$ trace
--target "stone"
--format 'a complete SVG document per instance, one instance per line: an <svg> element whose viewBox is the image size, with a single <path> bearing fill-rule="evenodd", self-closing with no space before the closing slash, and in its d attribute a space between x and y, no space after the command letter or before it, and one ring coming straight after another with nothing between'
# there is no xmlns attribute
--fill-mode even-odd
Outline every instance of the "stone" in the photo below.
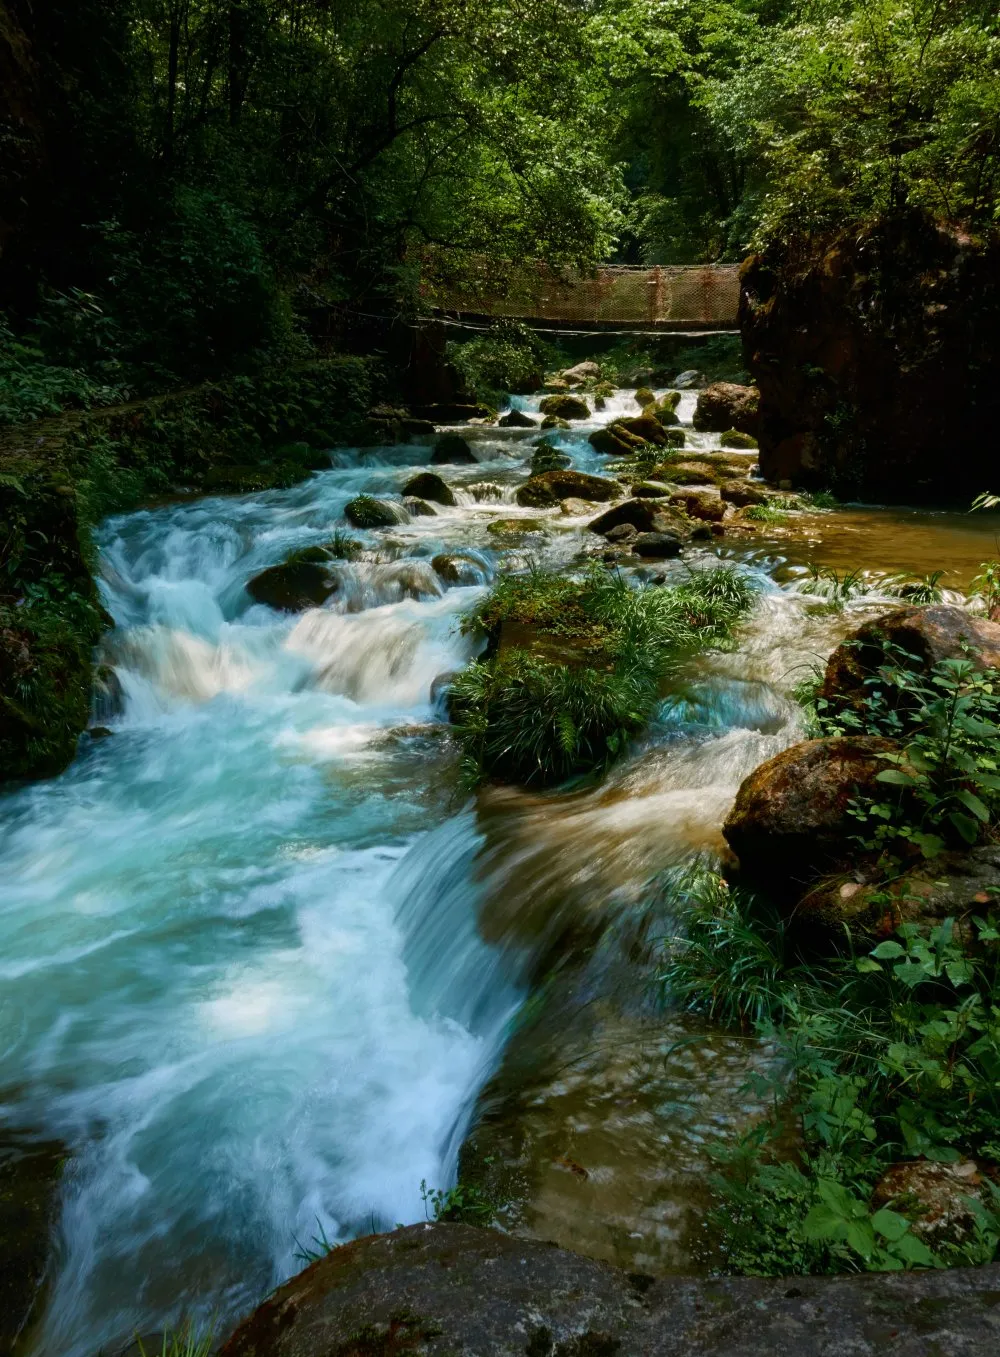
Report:
<svg viewBox="0 0 1000 1357"><path fill-rule="evenodd" d="M431 565L436 574L447 583L457 585L475 585L481 582L483 570L482 564L472 558L456 552L457 553L441 553L432 558Z"/></svg>
<svg viewBox="0 0 1000 1357"><path fill-rule="evenodd" d="M771 498L767 491L745 480L739 479L731 479L721 482L719 489L721 498L725 501L738 507L744 507L752 505L765 505L769 503Z"/></svg>
<svg viewBox="0 0 1000 1357"><path fill-rule="evenodd" d="M690 534L690 523L684 515L672 510L661 501L642 498L624 499L588 523L589 530L603 535L623 523L629 523L639 532L672 532L686 539Z"/></svg>
<svg viewBox="0 0 1000 1357"><path fill-rule="evenodd" d="M607 502L620 496L622 492L618 482L569 469L557 469L534 476L518 488L516 502L523 507L550 507L567 498L575 498L601 502Z"/></svg>
<svg viewBox="0 0 1000 1357"><path fill-rule="evenodd" d="M667 498L673 493L670 485L659 481L647 480L632 485L631 494L636 497L647 498Z"/></svg>
<svg viewBox="0 0 1000 1357"><path fill-rule="evenodd" d="M635 540L639 534L635 526L629 523L622 523L617 526L609 530L605 535L608 542L615 544L622 544L631 542Z"/></svg>
<svg viewBox="0 0 1000 1357"><path fill-rule="evenodd" d="M422 472L410 479L403 488L403 497L411 496L449 507L455 506L457 502L454 494L442 477L432 472Z"/></svg>
<svg viewBox="0 0 1000 1357"><path fill-rule="evenodd" d="M436 675L431 684L429 696L431 705L443 711L446 707L449 690L461 671L457 670L449 670Z"/></svg>
<svg viewBox="0 0 1000 1357"><path fill-rule="evenodd" d="M680 423L675 404L668 397L656 403L649 411L662 426L676 426ZM680 393L672 393L679 397Z"/></svg>
<svg viewBox="0 0 1000 1357"><path fill-rule="evenodd" d="M784 902L796 903L820 878L852 873L858 864L857 823L849 814L849 804L855 797L879 791L878 773L893 766L884 756L897 750L892 741L873 737L848 736L802 741L763 763L744 780L722 829L724 836L739 860L741 876L760 885Z"/></svg>
<svg viewBox="0 0 1000 1357"><path fill-rule="evenodd" d="M756 387L723 382L711 384L700 392L692 422L695 429L704 432L723 432L734 430L757 436L759 424L759 392Z"/></svg>
<svg viewBox="0 0 1000 1357"><path fill-rule="evenodd" d="M410 417L404 417L400 422L404 433L411 436L433 435L436 431L434 423L430 420Z"/></svg>
<svg viewBox="0 0 1000 1357"><path fill-rule="evenodd" d="M407 521L408 515L403 505L361 494L346 504L344 510L345 517L357 528L366 529L394 526Z"/></svg>
<svg viewBox="0 0 1000 1357"><path fill-rule="evenodd" d="M537 421L521 411L515 409L502 416L498 421L498 426L504 428L537 428Z"/></svg>
<svg viewBox="0 0 1000 1357"><path fill-rule="evenodd" d="M487 527L487 533L498 536L519 535L543 530L543 525L539 520L524 518L499 518L491 521Z"/></svg>
<svg viewBox="0 0 1000 1357"><path fill-rule="evenodd" d="M569 429L571 426L568 420L552 413L545 416L541 422L541 427L543 430L564 429Z"/></svg>
<svg viewBox="0 0 1000 1357"><path fill-rule="evenodd" d="M690 517L707 522L720 522L724 516L727 508L726 503L709 491L678 491L670 495L669 503L683 509Z"/></svg>
<svg viewBox="0 0 1000 1357"><path fill-rule="evenodd" d="M628 430L619 430L615 423L596 430L590 434L588 441L596 452L613 457L628 457L639 447L644 446L643 440L628 434Z"/></svg>
<svg viewBox="0 0 1000 1357"><path fill-rule="evenodd" d="M554 394L545 397L541 402L539 408L544 415L550 415L567 420L581 420L590 418L591 411L586 401L578 396L567 394Z"/></svg>
<svg viewBox="0 0 1000 1357"><path fill-rule="evenodd" d="M658 419L648 413L638 416L615 421L613 427L618 434L622 430L645 443L649 443L658 446L666 446L667 438L662 425Z"/></svg>
<svg viewBox="0 0 1000 1357"><path fill-rule="evenodd" d="M436 442L431 459L432 464L466 465L475 463L476 459L468 442L458 434L445 434Z"/></svg>
<svg viewBox="0 0 1000 1357"><path fill-rule="evenodd" d="M666 446L673 448L683 448L686 443L686 436L684 430L678 427L669 427L665 429ZM663 424L663 421L658 414L659 423Z"/></svg>
<svg viewBox="0 0 1000 1357"><path fill-rule="evenodd" d="M663 559L679 555L684 544L677 534L670 532L646 532L637 535L631 545L633 552L644 558Z"/></svg>
<svg viewBox="0 0 1000 1357"><path fill-rule="evenodd" d="M557 448L546 440L539 440L535 445L535 451L532 457L530 465L532 475L538 475L548 471L568 468L571 464L571 457Z"/></svg>
<svg viewBox="0 0 1000 1357"><path fill-rule="evenodd" d="M876 1183L871 1198L872 1211L887 1207L911 1220L912 1233L934 1251L947 1244L959 1245L975 1236L977 1221L975 1209L970 1200L983 1206L992 1206L992 1199L983 1173L974 1161L964 1160L948 1163L918 1160L891 1165Z"/></svg>
<svg viewBox="0 0 1000 1357"><path fill-rule="evenodd" d="M422 499L414 497L405 497L403 502L404 506L411 517L436 516L437 512L431 504Z"/></svg>
<svg viewBox="0 0 1000 1357"><path fill-rule="evenodd" d="M788 1357L874 1357L891 1352L899 1357L987 1357L1000 1349L1000 1266L790 1278L648 1276L624 1271L546 1243L461 1223L422 1223L344 1243L276 1290L224 1342L218 1357L362 1357L405 1353L485 1357L767 1357L778 1352Z"/></svg>
<svg viewBox="0 0 1000 1357"><path fill-rule="evenodd" d="M758 446L757 439L751 434L735 429L730 429L720 435L720 445L724 448L729 448L751 450L756 450Z"/></svg>
<svg viewBox="0 0 1000 1357"><path fill-rule="evenodd" d="M685 370L674 378L672 385L680 391L695 389L705 385L707 380L703 374L697 370Z"/></svg>
<svg viewBox="0 0 1000 1357"><path fill-rule="evenodd" d="M246 590L255 601L279 611L298 612L309 608L322 606L339 588L339 580L331 570L331 558L320 547L297 553L284 563L267 569L254 577L247 583Z"/></svg>
<svg viewBox="0 0 1000 1357"><path fill-rule="evenodd" d="M560 511L564 516L577 517L592 513L594 508L594 502L575 497L570 497L560 501Z"/></svg>
<svg viewBox="0 0 1000 1357"><path fill-rule="evenodd" d="M592 360L588 360L579 363L563 371L562 376L566 382L578 383L590 380L598 380L602 372L599 364Z"/></svg>
<svg viewBox="0 0 1000 1357"><path fill-rule="evenodd" d="M635 393L635 399L638 405L644 410L649 406L654 404L656 400L655 392L650 387L642 386L637 389Z"/></svg>
<svg viewBox="0 0 1000 1357"><path fill-rule="evenodd" d="M971 614L951 604L897 608L864 625L834 651L828 662L820 695L837 705L860 706L874 693L874 686L870 682L884 663L901 664L927 674L939 661L967 656L980 668L1000 668L1000 624ZM905 652L912 660L900 659L900 652Z"/></svg>

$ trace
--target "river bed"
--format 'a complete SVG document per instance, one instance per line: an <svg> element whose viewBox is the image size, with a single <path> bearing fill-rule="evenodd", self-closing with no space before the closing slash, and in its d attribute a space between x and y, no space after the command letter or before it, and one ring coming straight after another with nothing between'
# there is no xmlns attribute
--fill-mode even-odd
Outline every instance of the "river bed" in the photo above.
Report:
<svg viewBox="0 0 1000 1357"><path fill-rule="evenodd" d="M471 432L476 465L440 468L459 505L361 538L371 551L348 567L330 604L293 617L250 601L246 581L295 549L328 541L356 493L393 494L430 458L430 442L332 454L332 467L291 490L167 505L108 520L99 532L102 590L116 625L103 646L123 696L65 775L0 798L0 1109L4 1126L67 1149L45 1308L21 1348L32 1357L91 1357L190 1316L221 1331L295 1270L314 1236L333 1241L425 1217L425 1190L452 1185L470 1126L464 1163L503 1165L510 1180L507 1225L648 1272L712 1266L701 1241L708 1150L755 1115L742 1083L762 1052L656 1007L655 946L670 926L648 884L665 870L721 853L720 826L740 781L759 763L802 735L793 688L859 620L887 602L878 583L836 612L799 589L807 561L886 574L949 570L942 584L965 589L1000 532L998 519L859 508L795 515L788 528L700 546L660 570L669 576L724 556L755 576L761 597L734 650L701 657L677 687L645 741L595 789L548 795L494 789L468 801L431 685L474 654L456 622L501 569L567 568L589 543L583 518L518 508L512 499L537 433L481 429ZM586 432L636 405L621 391L597 420L556 436L579 470L601 473ZM543 519L545 532L499 539L487 530L496 517ZM463 584L447 588L430 564L441 551L463 553ZM689 445L711 450L714 436L689 434ZM679 414L689 424L695 397L687 394Z"/></svg>

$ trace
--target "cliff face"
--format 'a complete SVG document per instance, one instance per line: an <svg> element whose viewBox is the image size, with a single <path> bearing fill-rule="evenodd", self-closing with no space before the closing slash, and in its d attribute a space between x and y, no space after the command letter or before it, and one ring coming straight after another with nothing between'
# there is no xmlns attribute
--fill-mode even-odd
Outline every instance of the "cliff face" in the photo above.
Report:
<svg viewBox="0 0 1000 1357"><path fill-rule="evenodd" d="M795 242L749 258L744 266L741 315L746 361L760 392L760 466L768 479L893 502L952 501L967 505L975 493L1000 486L1000 241L978 242L917 217L866 232Z"/></svg>

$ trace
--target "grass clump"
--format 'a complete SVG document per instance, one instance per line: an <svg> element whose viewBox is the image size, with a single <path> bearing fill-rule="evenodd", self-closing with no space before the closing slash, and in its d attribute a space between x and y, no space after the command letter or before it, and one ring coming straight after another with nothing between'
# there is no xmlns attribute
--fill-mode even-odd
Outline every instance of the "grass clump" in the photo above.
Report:
<svg viewBox="0 0 1000 1357"><path fill-rule="evenodd" d="M879 1206L872 1202L873 1188L890 1164L920 1157L939 1164L1000 1159L1000 1012L995 1000L1000 960L1000 929L994 916L941 923L927 933L907 924L863 955L846 955L807 965L791 950L779 920L759 901L701 870L683 881L676 897L684 918L683 933L669 942L661 981L667 1000L758 1037L773 1053L770 1074L753 1078L751 1090L771 1103L764 1120L736 1144L719 1153L713 1185L720 1203L713 1216L730 1272L766 1275L989 1263L996 1255L1000 1230L999 1193L986 1176L971 1183L960 1226L939 1232L914 1198Z"/></svg>
<svg viewBox="0 0 1000 1357"><path fill-rule="evenodd" d="M781 509L772 504L759 504L747 506L742 512L742 517L746 520L778 526L788 523L788 514Z"/></svg>
<svg viewBox="0 0 1000 1357"><path fill-rule="evenodd" d="M647 724L660 697L663 681L683 658L704 647L724 642L736 622L750 609L755 591L747 578L726 567L694 574L675 588L634 587L621 577L597 567L581 580L533 574L505 579L465 620L466 631L485 633L489 642L485 658L468 666L451 687L450 712L471 781L489 777L525 785L551 785L575 776L599 772L622 755Z"/></svg>

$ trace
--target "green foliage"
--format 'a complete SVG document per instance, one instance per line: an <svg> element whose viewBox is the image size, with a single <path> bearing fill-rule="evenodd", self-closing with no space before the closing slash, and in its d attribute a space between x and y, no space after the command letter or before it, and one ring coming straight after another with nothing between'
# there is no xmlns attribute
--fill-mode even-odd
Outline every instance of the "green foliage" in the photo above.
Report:
<svg viewBox="0 0 1000 1357"><path fill-rule="evenodd" d="M15 338L7 319L0 313L0 426L24 423L59 414L66 409L87 409L95 405L107 405L128 397L124 388L103 384L80 369L47 363L43 351L36 337Z"/></svg>
<svg viewBox="0 0 1000 1357"><path fill-rule="evenodd" d="M469 397L497 407L505 395L530 393L541 388L545 371L558 360L555 351L527 326L515 321L504 320L494 324L488 335L461 342L448 343L447 359L460 374Z"/></svg>
<svg viewBox="0 0 1000 1357"><path fill-rule="evenodd" d="M494 1219L496 1208L485 1193L479 1187L460 1183L448 1190L428 1188L426 1180L422 1180L420 1186L427 1220L457 1222L482 1227L489 1225Z"/></svg>
<svg viewBox="0 0 1000 1357"><path fill-rule="evenodd" d="M751 521L760 522L771 525L782 525L788 523L788 514L776 504L767 504L765 505L751 505L745 508L742 513L743 518Z"/></svg>
<svg viewBox="0 0 1000 1357"><path fill-rule="evenodd" d="M943 923L926 932L907 924L862 957L843 956L803 966L768 909L703 873L683 880L677 898L686 936L670 940L661 981L665 998L742 1028L750 1025L773 1054L768 1073L753 1077L750 1089L771 1106L763 1121L737 1143L719 1152L715 1185L721 1203L713 1218L725 1248L728 1270L766 1275L987 1262L994 1257L1000 1232L996 1204L972 1201L973 1229L931 1248L912 1232L920 1207L900 1201L893 1210L871 1208L872 1186L890 1162L919 1156L945 1163L973 1155L993 1159L1000 1148L1000 1012L995 996L1000 960L1000 932L993 917ZM795 1162L787 1157L792 1135L799 1146Z"/></svg>
<svg viewBox="0 0 1000 1357"><path fill-rule="evenodd" d="M186 1324L181 1329L167 1332L162 1335L161 1344L157 1349L147 1350L140 1337L136 1340L139 1357L210 1357L214 1347L214 1333L210 1331L199 1335L191 1324Z"/></svg>
<svg viewBox="0 0 1000 1357"><path fill-rule="evenodd" d="M941 602L944 593L939 583L945 571L939 569L921 576L894 576L883 582L883 586L887 591L905 599L912 604L924 605Z"/></svg>
<svg viewBox="0 0 1000 1357"><path fill-rule="evenodd" d="M449 699L450 713L470 777L488 776L511 782L549 784L602 769L621 755L646 725L659 699L661 684L682 659L699 648L721 643L753 603L754 590L746 578L727 568L693 574L687 582L671 588L633 587L621 577L596 567L582 581L538 574L503 579L464 621L465 630L485 632L492 639L487 658L469 666L453 683ZM504 645L505 627L531 639L529 644Z"/></svg>
<svg viewBox="0 0 1000 1357"><path fill-rule="evenodd" d="M831 567L819 566L812 563L807 567L807 579L800 584L801 592L816 596L839 606L852 599L867 592L869 588L866 572L860 567L842 573Z"/></svg>

